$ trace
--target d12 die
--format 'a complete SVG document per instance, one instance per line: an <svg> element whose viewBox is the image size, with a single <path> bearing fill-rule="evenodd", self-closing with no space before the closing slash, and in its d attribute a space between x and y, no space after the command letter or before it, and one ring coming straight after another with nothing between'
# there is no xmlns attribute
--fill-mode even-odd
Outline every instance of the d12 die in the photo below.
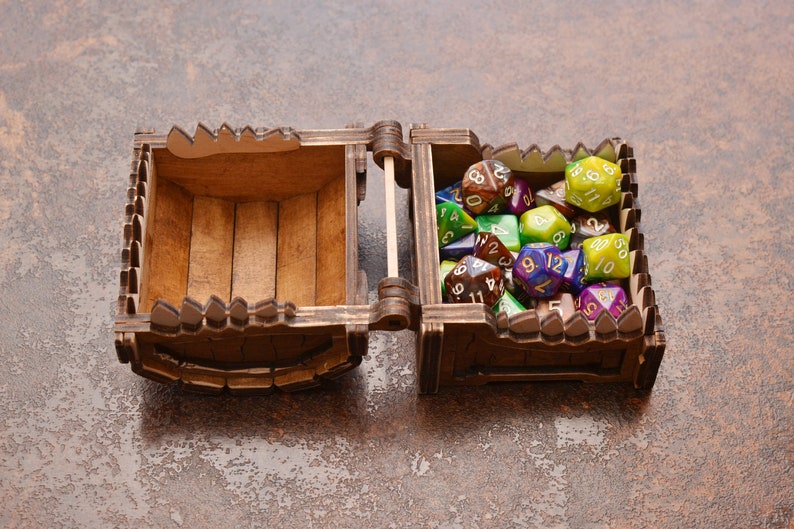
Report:
<svg viewBox="0 0 794 529"><path fill-rule="evenodd" d="M502 242L508 250L518 252L521 247L518 218L513 215L506 214L504 215L481 215L476 217L477 229L478 233L490 232L497 236Z"/></svg>
<svg viewBox="0 0 794 529"><path fill-rule="evenodd" d="M557 293L567 267L567 263L556 246L548 243L533 243L524 245L519 253L513 268L513 281L520 285L529 296L537 298L548 297Z"/></svg>
<svg viewBox="0 0 794 529"><path fill-rule="evenodd" d="M631 272L628 237L620 233L613 233L587 239L583 242L582 251L584 255L585 267L585 281L590 282L603 280L628 278Z"/></svg>
<svg viewBox="0 0 794 529"><path fill-rule="evenodd" d="M628 299L626 293L620 286L603 283L589 286L579 294L576 304L578 310L582 312L590 321L595 320L600 313L606 310L616 319L628 308Z"/></svg>
<svg viewBox="0 0 794 529"><path fill-rule="evenodd" d="M514 177L511 170L501 162L494 160L485 160L472 165L468 168L462 180L462 187L464 206L476 215L487 213L500 213L506 209L507 201L514 191Z"/></svg>
<svg viewBox="0 0 794 529"><path fill-rule="evenodd" d="M513 266L515 260L513 254L495 234L490 232L481 232L477 234L473 251L473 255L492 264L505 268Z"/></svg>
<svg viewBox="0 0 794 529"><path fill-rule="evenodd" d="M439 246L444 246L460 238L469 233L473 233L477 225L473 218L463 210L463 208L453 202L444 202L436 205L437 231Z"/></svg>
<svg viewBox="0 0 794 529"><path fill-rule="evenodd" d="M589 212L599 211L620 201L621 191L621 182L622 174L619 166L596 156L591 156L567 165L565 169L566 201Z"/></svg>
<svg viewBox="0 0 794 529"><path fill-rule="evenodd" d="M549 205L545 205L526 211L519 220L519 232L522 244L542 242L553 244L560 249L567 249L570 240L571 226L565 217L555 208Z"/></svg>
<svg viewBox="0 0 794 529"><path fill-rule="evenodd" d="M604 212L598 212L596 213L588 213L576 215L571 221L572 229L570 244L570 248L581 248L585 239L610 233L614 233L617 231L611 222L609 216Z"/></svg>
<svg viewBox="0 0 794 529"><path fill-rule="evenodd" d="M490 307L494 305L504 293L504 285L500 268L474 256L466 256L458 262L456 266L447 275L445 279L446 290L449 301L456 303L483 303Z"/></svg>

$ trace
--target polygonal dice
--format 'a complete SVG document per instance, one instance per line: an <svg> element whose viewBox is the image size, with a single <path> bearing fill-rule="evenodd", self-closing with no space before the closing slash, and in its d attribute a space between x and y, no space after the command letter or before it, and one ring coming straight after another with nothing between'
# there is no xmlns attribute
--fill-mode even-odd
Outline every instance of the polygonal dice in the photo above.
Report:
<svg viewBox="0 0 794 529"><path fill-rule="evenodd" d="M445 286L448 299L454 303L483 303L490 307L497 303L504 293L504 285L500 268L474 256L466 256L448 273L445 279Z"/></svg>
<svg viewBox="0 0 794 529"><path fill-rule="evenodd" d="M585 239L610 233L614 233L617 231L611 222L609 216L604 212L598 212L596 213L590 213L578 214L571 220L572 230L570 242L570 248L581 248Z"/></svg>
<svg viewBox="0 0 794 529"><path fill-rule="evenodd" d="M600 313L606 310L616 319L628 308L628 299L626 293L620 286L604 283L600 283L588 287L579 294L576 304L578 310L582 312L590 321L595 320Z"/></svg>
<svg viewBox="0 0 794 529"><path fill-rule="evenodd" d="M480 215L476 217L477 229L478 233L487 232L491 232L499 238L508 250L518 252L521 247L518 218L510 214L503 215Z"/></svg>
<svg viewBox="0 0 794 529"><path fill-rule="evenodd" d="M596 156L591 156L567 165L565 169L565 176L566 190L565 197L566 201L589 212L599 211L620 201L621 191L621 182L622 174L619 166Z"/></svg>
<svg viewBox="0 0 794 529"><path fill-rule="evenodd" d="M473 233L476 228L476 223L472 217L464 211L462 207L453 202L444 202L436 205L436 212L438 232L437 231L439 246L444 246L464 236L469 233Z"/></svg>
<svg viewBox="0 0 794 529"><path fill-rule="evenodd" d="M512 253L494 233L488 232L481 232L477 234L473 251L473 255L492 264L505 268L512 267L515 260Z"/></svg>
<svg viewBox="0 0 794 529"><path fill-rule="evenodd" d="M456 262L466 255L473 254L477 235L476 233L472 232L439 248L440 257L442 260L447 259L453 260Z"/></svg>
<svg viewBox="0 0 794 529"><path fill-rule="evenodd" d="M553 244L562 250L567 249L570 240L571 226L567 220L557 209L550 205L545 205L526 211L519 220L519 233L522 244L541 242Z"/></svg>
<svg viewBox="0 0 794 529"><path fill-rule="evenodd" d="M447 274L452 271L457 264L457 261L449 260L444 260L440 263L439 270L441 281L441 287L442 295L446 298L446 294L445 279Z"/></svg>
<svg viewBox="0 0 794 529"><path fill-rule="evenodd" d="M580 249L572 249L561 253L567 264L567 268L559 291L565 292L569 292L576 295L580 293L587 286L584 281L584 273L585 269L584 260L584 255Z"/></svg>
<svg viewBox="0 0 794 529"><path fill-rule="evenodd" d="M507 201L514 191L514 178L511 170L501 162L494 160L484 160L469 167L462 180L462 187L464 206L476 215L487 213L500 213L506 209Z"/></svg>
<svg viewBox="0 0 794 529"><path fill-rule="evenodd" d="M509 213L518 217L519 217L526 211L535 206L534 196L528 183L524 180L520 178L514 178L513 193L509 198L507 204Z"/></svg>
<svg viewBox="0 0 794 529"><path fill-rule="evenodd" d="M557 293L567 267L567 263L556 246L548 243L533 243L524 245L519 253L513 268L513 281L521 286L529 296L537 298L549 297Z"/></svg>
<svg viewBox="0 0 794 529"><path fill-rule="evenodd" d="M628 236L620 233L613 233L587 239L583 242L582 251L584 255L585 267L585 281L590 282L603 280L628 278L631 273Z"/></svg>
<svg viewBox="0 0 794 529"><path fill-rule="evenodd" d="M454 184L436 192L435 199L436 205L445 202L453 202L463 207L462 183L459 181Z"/></svg>
<svg viewBox="0 0 794 529"><path fill-rule="evenodd" d="M505 312L508 317L526 310L526 308L517 300L511 295L509 291L505 291L504 295L503 295L493 307L494 313Z"/></svg>
<svg viewBox="0 0 794 529"><path fill-rule="evenodd" d="M551 205L557 209L567 218L572 218L576 215L577 211L574 207L565 200L565 180L561 180L548 187L538 190L535 196L535 204L537 208L544 205Z"/></svg>

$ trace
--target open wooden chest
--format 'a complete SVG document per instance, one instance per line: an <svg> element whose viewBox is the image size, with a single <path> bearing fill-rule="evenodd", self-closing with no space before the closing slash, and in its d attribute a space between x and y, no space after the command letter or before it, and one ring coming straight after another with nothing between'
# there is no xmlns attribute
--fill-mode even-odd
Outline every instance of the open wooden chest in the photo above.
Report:
<svg viewBox="0 0 794 529"><path fill-rule="evenodd" d="M265 393L274 389L297 390L318 385L357 366L367 352L369 330L415 330L419 392L434 393L441 385L481 384L493 381L580 380L595 382L629 382L640 388L652 388L666 345L643 250L633 149L621 139L608 139L591 150L582 145L542 152L535 145L523 152L514 144L495 147L481 143L469 129L438 129L412 125L406 140L400 123L384 120L369 127L358 126L329 130L207 128L200 125L193 136L176 127L166 134L140 130L135 136L125 219L120 292L115 330L117 356L140 375L165 383L181 382L186 390L206 392ZM442 303L434 193L460 179L469 165L486 158L498 159L536 190L562 179L566 163L593 154L619 164L623 172L621 204L613 209L613 224L629 237L632 273L623 283L631 305L617 320L607 313L592 322L576 314L531 309L509 317L482 304ZM397 278L396 265L378 285L378 302L367 303L368 282L358 263L358 204L364 197L368 156L384 170L388 189L392 178L409 192L414 277ZM387 253L396 260L393 234Z"/></svg>

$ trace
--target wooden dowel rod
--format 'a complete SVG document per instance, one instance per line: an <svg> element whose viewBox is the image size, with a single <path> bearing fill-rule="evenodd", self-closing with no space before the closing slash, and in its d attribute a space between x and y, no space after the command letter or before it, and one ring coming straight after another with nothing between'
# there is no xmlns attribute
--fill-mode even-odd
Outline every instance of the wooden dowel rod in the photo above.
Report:
<svg viewBox="0 0 794 529"><path fill-rule="evenodd" d="M389 277L399 277L398 264L398 253L395 202L395 193L394 162L393 157L388 156L384 158L385 184L386 231L387 241L387 268Z"/></svg>

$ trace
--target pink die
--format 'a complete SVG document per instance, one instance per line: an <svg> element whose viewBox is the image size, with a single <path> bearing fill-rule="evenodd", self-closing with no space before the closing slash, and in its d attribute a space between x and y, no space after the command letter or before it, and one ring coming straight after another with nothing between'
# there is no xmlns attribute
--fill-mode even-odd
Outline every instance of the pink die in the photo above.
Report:
<svg viewBox="0 0 794 529"><path fill-rule="evenodd" d="M616 320L628 307L628 299L626 293L620 286L604 283L598 283L585 288L578 296L576 304L577 309L583 313L587 319L593 321L602 311L607 310Z"/></svg>

